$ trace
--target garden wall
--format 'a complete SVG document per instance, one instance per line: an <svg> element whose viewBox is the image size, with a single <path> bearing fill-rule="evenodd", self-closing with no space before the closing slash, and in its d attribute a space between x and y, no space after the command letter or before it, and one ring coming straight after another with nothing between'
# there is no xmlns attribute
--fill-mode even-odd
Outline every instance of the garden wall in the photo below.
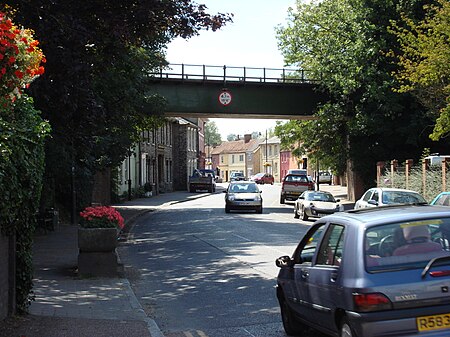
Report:
<svg viewBox="0 0 450 337"><path fill-rule="evenodd" d="M14 308L15 286L14 281L15 277L14 260L14 240L9 237L5 237L0 234L0 303L0 321L7 317L8 314L12 313Z"/></svg>

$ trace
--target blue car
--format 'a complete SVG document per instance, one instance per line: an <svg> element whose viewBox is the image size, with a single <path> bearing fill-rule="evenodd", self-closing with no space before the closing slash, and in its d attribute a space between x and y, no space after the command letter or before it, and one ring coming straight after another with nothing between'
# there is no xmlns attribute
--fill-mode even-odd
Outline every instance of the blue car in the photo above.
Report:
<svg viewBox="0 0 450 337"><path fill-rule="evenodd" d="M420 336L439 337L450 336L450 207L419 205L393 205L374 208L368 208L336 213L324 217L316 221L301 240L292 256L282 256L275 261L280 270L277 279L276 294L280 305L282 321L286 334L302 336L310 327L332 336L349 337Z"/></svg>
<svg viewBox="0 0 450 337"><path fill-rule="evenodd" d="M450 192L442 192L436 196L430 204L432 205L449 206L450 206Z"/></svg>

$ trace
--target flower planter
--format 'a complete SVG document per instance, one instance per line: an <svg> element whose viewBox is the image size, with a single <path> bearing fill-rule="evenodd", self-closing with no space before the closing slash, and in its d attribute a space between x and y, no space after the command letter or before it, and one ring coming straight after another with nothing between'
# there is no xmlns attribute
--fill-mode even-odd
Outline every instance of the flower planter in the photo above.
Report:
<svg viewBox="0 0 450 337"><path fill-rule="evenodd" d="M78 228L78 244L79 248L78 263L78 274L82 277L113 277L117 276L118 270L118 263L116 251L117 241L117 230L114 228Z"/></svg>
<svg viewBox="0 0 450 337"><path fill-rule="evenodd" d="M114 251L117 245L117 230L114 228L78 228L78 246L81 252L109 252Z"/></svg>

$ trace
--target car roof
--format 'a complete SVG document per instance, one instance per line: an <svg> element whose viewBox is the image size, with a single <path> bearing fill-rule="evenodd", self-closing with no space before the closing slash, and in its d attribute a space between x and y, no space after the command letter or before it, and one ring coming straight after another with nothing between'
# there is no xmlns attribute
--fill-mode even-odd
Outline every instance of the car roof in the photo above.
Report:
<svg viewBox="0 0 450 337"><path fill-rule="evenodd" d="M348 224L366 228L382 224L389 223L415 221L425 219L444 217L450 217L450 208L447 206L433 206L424 204L426 205L394 205L366 208L334 213L333 215L325 216L322 220L326 219L331 222L344 222Z"/></svg>
<svg viewBox="0 0 450 337"><path fill-rule="evenodd" d="M419 193L416 191L405 189L396 188L382 187L372 187L374 188L370 188L370 190L378 189L382 191L393 191L404 192L408 192Z"/></svg>
<svg viewBox="0 0 450 337"><path fill-rule="evenodd" d="M333 194L327 191L314 191L308 190L303 193L314 194L324 194L331 195Z"/></svg>
<svg viewBox="0 0 450 337"><path fill-rule="evenodd" d="M255 182L251 181L232 181L228 184L241 184L239 185L246 184L256 184Z"/></svg>
<svg viewBox="0 0 450 337"><path fill-rule="evenodd" d="M449 195L450 193L450 191L445 191L440 193L439 192L438 196L441 195Z"/></svg>

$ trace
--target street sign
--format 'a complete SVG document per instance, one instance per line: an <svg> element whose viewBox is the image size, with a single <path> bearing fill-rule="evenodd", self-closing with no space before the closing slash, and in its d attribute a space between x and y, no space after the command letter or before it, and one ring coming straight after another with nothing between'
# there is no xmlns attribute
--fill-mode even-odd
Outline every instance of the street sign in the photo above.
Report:
<svg viewBox="0 0 450 337"><path fill-rule="evenodd" d="M232 100L232 97L230 92L226 91L222 91L219 95L218 99L219 99L220 104L223 104L221 105L226 106L230 104Z"/></svg>

